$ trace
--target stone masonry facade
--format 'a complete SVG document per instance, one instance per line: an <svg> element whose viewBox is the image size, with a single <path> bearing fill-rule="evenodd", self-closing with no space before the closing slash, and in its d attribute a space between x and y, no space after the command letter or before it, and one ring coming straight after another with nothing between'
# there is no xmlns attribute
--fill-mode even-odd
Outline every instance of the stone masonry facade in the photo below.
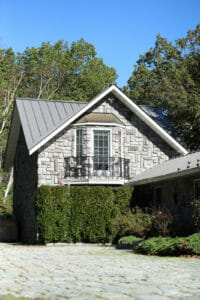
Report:
<svg viewBox="0 0 200 300"><path fill-rule="evenodd" d="M122 103L112 95L108 95L105 99L103 99L86 114L94 112L106 114L107 113L115 115L123 124L123 126L104 126L103 124L95 125L83 125L75 123L65 129L58 135L51 140L38 151L38 185L55 185L59 182L65 180L65 157L76 157L76 132L78 128L83 128L83 156L93 156L93 130L98 129L110 130L112 157L120 157L130 159L130 178L142 171L178 155L178 153L174 150L150 128L133 113Z"/></svg>
<svg viewBox="0 0 200 300"><path fill-rule="evenodd" d="M141 121L120 102L116 99L108 96L92 109L86 113L88 114L93 112L106 114L107 113L112 114L121 121L120 124L111 124L111 126L100 124L93 125L77 123L76 122L68 127L42 147L35 153L30 156L26 144L22 129L21 128L16 151L14 166L13 209L13 213L19 226L19 230L20 234L19 239L22 241L35 241L37 237L37 225L34 206L37 187L41 185L55 185L64 183L66 171L65 159L76 156L76 135L78 127L83 129L83 156L93 156L93 140L94 130L110 130L111 157L120 157L125 158L130 160L130 177L142 171L177 155L177 153L172 149L156 134ZM100 176L103 183L108 184L108 177ZM115 184L118 184L119 180L116 175ZM94 181L99 179L99 176L95 176ZM74 178L70 178L71 181L73 185Z"/></svg>
<svg viewBox="0 0 200 300"><path fill-rule="evenodd" d="M142 185L134 187L133 201L133 205L144 206L151 206L159 208L169 211L173 217L173 227L174 233L179 234L180 232L186 235L190 234L194 232L194 215L195 211L193 203L195 195L194 194L194 186L195 180L200 180L200 173L196 175L189 175L173 179L165 180L159 182ZM157 199L157 192L159 189L159 199Z"/></svg>
<svg viewBox="0 0 200 300"><path fill-rule="evenodd" d="M35 199L38 182L37 179L37 153L30 156L26 145L24 136L22 130L20 130L20 133L16 151L14 166L14 170L13 199L13 214L17 222L19 230L19 241L28 241L30 242L35 241L37 232L37 225L34 206L35 204Z"/></svg>

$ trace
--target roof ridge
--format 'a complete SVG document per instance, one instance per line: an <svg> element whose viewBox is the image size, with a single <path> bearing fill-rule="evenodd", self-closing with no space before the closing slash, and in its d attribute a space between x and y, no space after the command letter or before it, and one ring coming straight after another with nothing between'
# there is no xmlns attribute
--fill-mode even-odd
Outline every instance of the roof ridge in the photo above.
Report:
<svg viewBox="0 0 200 300"><path fill-rule="evenodd" d="M30 98L26 97L28 98L22 97L17 97L14 99L18 100L22 100L37 101L42 101L57 102L65 102L70 103L68 102L73 103L81 103L86 104L89 102L83 101L69 100L63 99L59 100L43 99Z"/></svg>

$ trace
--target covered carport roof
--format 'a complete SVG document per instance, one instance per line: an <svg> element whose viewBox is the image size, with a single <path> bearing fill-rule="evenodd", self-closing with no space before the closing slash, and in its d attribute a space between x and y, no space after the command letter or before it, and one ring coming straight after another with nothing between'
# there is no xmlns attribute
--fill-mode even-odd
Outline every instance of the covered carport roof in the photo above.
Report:
<svg viewBox="0 0 200 300"><path fill-rule="evenodd" d="M130 179L127 185L133 185L133 186L146 184L160 181L164 180L178 177L193 174L200 173L200 152L194 152L196 153L189 154L184 156L171 159L147 170L146 170L139 174L134 177L135 178Z"/></svg>

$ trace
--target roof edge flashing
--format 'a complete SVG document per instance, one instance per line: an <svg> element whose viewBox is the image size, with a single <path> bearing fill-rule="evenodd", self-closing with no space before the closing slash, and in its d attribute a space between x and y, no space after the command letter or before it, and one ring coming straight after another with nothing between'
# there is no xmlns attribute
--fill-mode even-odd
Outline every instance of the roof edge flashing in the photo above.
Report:
<svg viewBox="0 0 200 300"><path fill-rule="evenodd" d="M32 154L51 139L77 119L81 116L106 96L110 93L112 93L124 104L133 112L143 121L150 127L162 138L175 150L179 153L183 155L185 155L189 152L183 147L160 126L151 118L138 106L129 98L118 88L114 85L112 85L109 87L90 101L88 104L79 111L68 120L62 124L51 133L48 135L41 141L35 145L30 149L29 150L29 154L31 155Z"/></svg>

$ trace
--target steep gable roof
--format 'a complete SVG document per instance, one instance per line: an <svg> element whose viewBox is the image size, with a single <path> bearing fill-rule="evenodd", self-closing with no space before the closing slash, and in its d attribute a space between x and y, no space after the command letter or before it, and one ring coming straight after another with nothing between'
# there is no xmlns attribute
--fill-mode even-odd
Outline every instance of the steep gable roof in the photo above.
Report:
<svg viewBox="0 0 200 300"><path fill-rule="evenodd" d="M43 141L64 123L80 110L88 104L84 102L66 101L62 100L58 101L48 100L39 100L27 98L16 98L14 106L9 135L7 143L5 160L4 165L5 170L8 170L12 166L15 154L16 147L20 129L21 124L25 138L27 147L30 153L32 149Z"/></svg>
<svg viewBox="0 0 200 300"><path fill-rule="evenodd" d="M105 97L111 93L143 121L173 148L179 153L183 155L187 154L187 150L183 147L157 123L152 118L130 99L118 88L114 85L112 85L87 103L80 102L60 101L46 100L24 99L18 98L17 97L13 115L16 115L15 120L15 126L12 121L7 147L5 165L9 167L14 158L14 152L16 147L16 139L14 140L15 144L13 144L13 139L15 128L19 128L18 124L20 119L30 156L31 155L64 129L94 106Z"/></svg>
<svg viewBox="0 0 200 300"><path fill-rule="evenodd" d="M137 105L130 99L118 88L114 85L112 85L94 98L85 106L64 123L45 139L40 143L34 147L30 150L30 154L34 153L36 151L49 140L68 126L86 112L90 109L100 101L106 96L111 93L113 93L117 98L143 121L162 138L174 149L179 153L183 155L187 154L189 152L183 147L171 136L160 126L150 117Z"/></svg>
<svg viewBox="0 0 200 300"><path fill-rule="evenodd" d="M16 103L24 134L28 150L30 151L37 145L73 116L78 113L81 109L87 105L87 103L81 102L63 101L43 100L27 99L17 98Z"/></svg>

